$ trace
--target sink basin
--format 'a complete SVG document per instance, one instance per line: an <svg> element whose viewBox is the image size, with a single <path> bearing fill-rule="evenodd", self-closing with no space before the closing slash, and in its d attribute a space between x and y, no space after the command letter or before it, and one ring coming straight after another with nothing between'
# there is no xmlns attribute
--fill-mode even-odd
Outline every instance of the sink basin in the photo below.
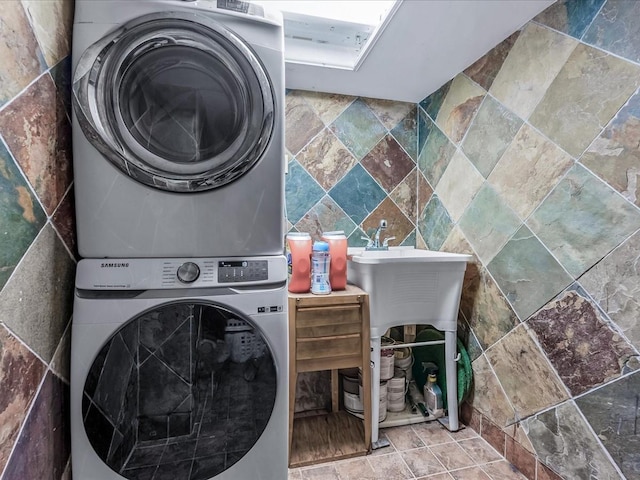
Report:
<svg viewBox="0 0 640 480"><path fill-rule="evenodd" d="M457 316L464 274L467 262L473 259L471 255L424 250L411 247L391 247L386 251L368 251L363 248L352 248L348 249L347 274L348 282L358 286L368 293L370 298L370 313L371 337L382 336L389 327L410 324L429 324L442 331L456 331Z"/></svg>

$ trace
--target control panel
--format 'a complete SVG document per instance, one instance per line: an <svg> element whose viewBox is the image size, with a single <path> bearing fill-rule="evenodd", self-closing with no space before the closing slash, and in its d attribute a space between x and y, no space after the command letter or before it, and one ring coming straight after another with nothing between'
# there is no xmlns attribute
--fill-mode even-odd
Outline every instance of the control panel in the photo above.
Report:
<svg viewBox="0 0 640 480"><path fill-rule="evenodd" d="M139 290L181 288L229 287L270 284L287 281L287 264L285 256L261 256L246 258L165 258L161 259L151 258L123 259L82 259L78 266L77 288L106 290L110 289L123 290Z"/></svg>
<svg viewBox="0 0 640 480"><path fill-rule="evenodd" d="M240 260L236 261L218 261L218 283L252 282L264 280L268 280L268 262L265 260Z"/></svg>

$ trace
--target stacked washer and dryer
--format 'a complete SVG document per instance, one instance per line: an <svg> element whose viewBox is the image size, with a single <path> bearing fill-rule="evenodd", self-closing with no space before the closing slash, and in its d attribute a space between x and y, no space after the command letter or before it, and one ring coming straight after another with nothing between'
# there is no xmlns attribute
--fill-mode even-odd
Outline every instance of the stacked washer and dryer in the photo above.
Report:
<svg viewBox="0 0 640 480"><path fill-rule="evenodd" d="M72 470L75 480L279 480L287 477L288 360L286 261L283 255L284 209L284 65L282 16L239 0L76 0L73 37L73 141L77 234L80 259L77 269L71 353Z"/></svg>

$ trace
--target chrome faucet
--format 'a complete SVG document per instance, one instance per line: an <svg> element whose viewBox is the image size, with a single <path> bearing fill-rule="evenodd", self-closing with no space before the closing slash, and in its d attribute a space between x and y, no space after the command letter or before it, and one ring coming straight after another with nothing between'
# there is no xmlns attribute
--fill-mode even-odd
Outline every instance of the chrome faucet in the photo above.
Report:
<svg viewBox="0 0 640 480"><path fill-rule="evenodd" d="M384 239L382 245L380 243L380 235L381 231L387 229L387 222L385 219L381 219L379 225L374 234L373 238L365 237L360 238L364 240L367 240L367 244L364 250L388 250L388 242L396 238L394 236L388 237Z"/></svg>

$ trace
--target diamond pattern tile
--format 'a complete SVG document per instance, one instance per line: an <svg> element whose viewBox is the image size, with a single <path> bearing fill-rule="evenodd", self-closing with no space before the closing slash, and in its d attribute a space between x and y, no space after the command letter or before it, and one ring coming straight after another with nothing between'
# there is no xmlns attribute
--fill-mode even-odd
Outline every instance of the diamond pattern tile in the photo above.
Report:
<svg viewBox="0 0 640 480"><path fill-rule="evenodd" d="M330 126L331 129L345 146L349 149L358 160L362 159L378 142L387 132L384 126L369 107L365 104L363 100L359 99L351 104Z"/></svg>
<svg viewBox="0 0 640 480"><path fill-rule="evenodd" d="M380 203L386 196L384 191L367 172L362 166L356 165L347 175L330 190L329 194L333 199L347 214L356 224L360 224Z"/></svg>
<svg viewBox="0 0 640 480"><path fill-rule="evenodd" d="M305 214L312 207L322 198L325 192L305 169L295 160L289 162L289 172L285 181L285 195L287 215L288 220L294 224L298 222Z"/></svg>
<svg viewBox="0 0 640 480"><path fill-rule="evenodd" d="M380 185L384 188L386 192L391 192L408 174L413 169L415 164L407 154L391 135L387 135L362 159L361 164Z"/></svg>

